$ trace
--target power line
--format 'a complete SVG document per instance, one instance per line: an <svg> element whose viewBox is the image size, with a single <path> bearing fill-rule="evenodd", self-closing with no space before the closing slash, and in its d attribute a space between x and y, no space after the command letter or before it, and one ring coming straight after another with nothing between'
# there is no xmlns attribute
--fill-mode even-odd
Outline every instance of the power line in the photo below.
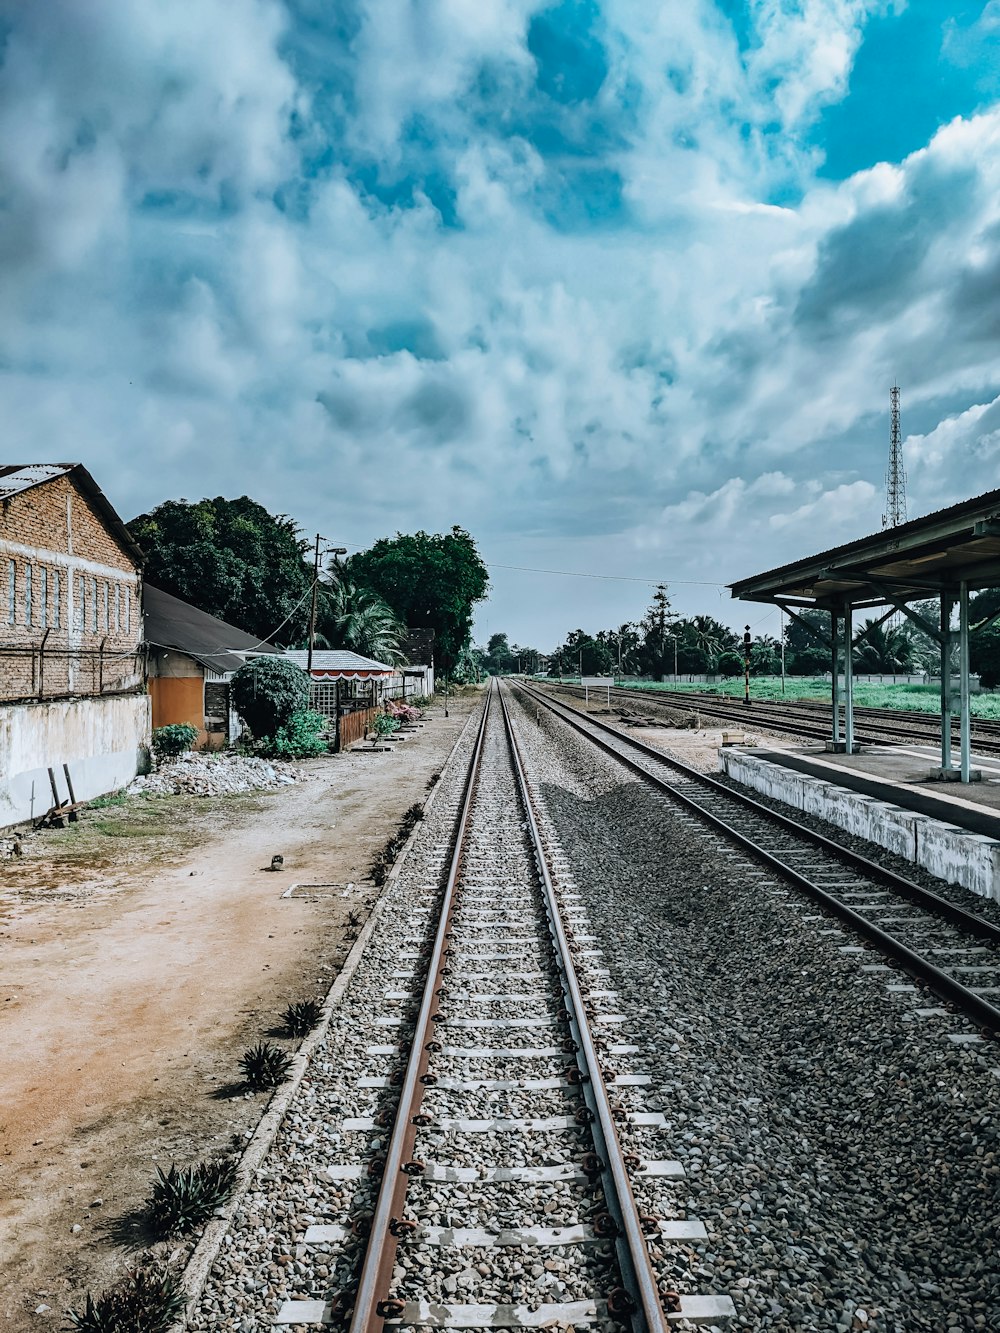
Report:
<svg viewBox="0 0 1000 1333"><path fill-rule="evenodd" d="M719 589L728 586L722 582L703 581L669 578L648 579L631 576L620 576L573 571L507 565L486 562L487 568L509 570L542 574L611 581L623 581L643 584L649 586L657 586L661 584L707 587Z"/></svg>

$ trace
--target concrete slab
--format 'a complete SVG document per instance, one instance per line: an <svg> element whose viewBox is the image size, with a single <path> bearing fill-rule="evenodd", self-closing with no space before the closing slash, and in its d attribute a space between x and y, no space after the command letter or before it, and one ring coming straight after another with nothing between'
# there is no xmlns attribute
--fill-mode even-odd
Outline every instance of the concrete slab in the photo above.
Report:
<svg viewBox="0 0 1000 1333"><path fill-rule="evenodd" d="M721 753L723 768L730 777L753 790L832 823L854 835L875 843L939 877L984 897L1000 900L1000 782L961 788L961 797L925 781L929 750L875 747L865 754L828 756L812 746L793 750L727 750Z"/></svg>

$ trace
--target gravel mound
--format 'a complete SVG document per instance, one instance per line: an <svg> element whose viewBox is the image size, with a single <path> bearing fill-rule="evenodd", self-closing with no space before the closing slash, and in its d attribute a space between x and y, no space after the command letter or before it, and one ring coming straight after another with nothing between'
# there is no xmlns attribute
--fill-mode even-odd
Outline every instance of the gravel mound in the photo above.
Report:
<svg viewBox="0 0 1000 1333"><path fill-rule="evenodd" d="M161 761L156 772L138 776L127 788L128 794L215 796L237 794L289 785L302 779L304 773L288 764L249 756L188 752L175 758Z"/></svg>

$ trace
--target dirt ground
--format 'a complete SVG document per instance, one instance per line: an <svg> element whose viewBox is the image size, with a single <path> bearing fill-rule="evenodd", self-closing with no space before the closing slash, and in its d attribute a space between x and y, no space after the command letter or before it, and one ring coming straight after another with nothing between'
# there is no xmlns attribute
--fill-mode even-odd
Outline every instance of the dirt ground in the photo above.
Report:
<svg viewBox="0 0 1000 1333"><path fill-rule="evenodd" d="M287 1046L278 1016L289 1001L325 995L349 949L347 913L366 909L378 895L367 870L411 804L424 799L477 699L467 696L431 708L426 725L388 753L348 754L304 762L305 781L270 793L218 798L142 798L85 812L79 824L29 839L23 860L0 862L0 1266L0 1327L5 1333L64 1324L65 1311L115 1278L144 1238L138 1220L157 1165L191 1164L248 1138L269 1100L239 1090L237 1061L247 1046L266 1038ZM282 895L296 883L337 886ZM285 857L282 874L266 871L275 853Z"/></svg>

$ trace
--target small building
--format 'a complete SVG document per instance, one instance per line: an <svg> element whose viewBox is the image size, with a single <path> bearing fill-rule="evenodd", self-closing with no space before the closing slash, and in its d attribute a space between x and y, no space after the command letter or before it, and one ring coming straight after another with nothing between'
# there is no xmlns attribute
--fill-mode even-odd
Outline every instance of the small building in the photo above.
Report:
<svg viewBox="0 0 1000 1333"><path fill-rule="evenodd" d="M59 801L88 799L127 783L136 773L149 739L150 716L141 657L141 551L96 482L80 463L0 465L0 583L4 604L0 619L0 828L37 817Z"/></svg>
<svg viewBox="0 0 1000 1333"><path fill-rule="evenodd" d="M308 666L309 654L307 650L288 650L283 655L310 673L310 708L336 722L337 748L342 749L363 738L370 727L385 695L386 688L396 675L395 667L346 650L313 650L311 670Z"/></svg>
<svg viewBox="0 0 1000 1333"><path fill-rule="evenodd" d="M144 636L153 728L180 723L192 724L199 731L198 748L219 749L239 734L240 724L230 702L230 680L249 657L275 653L279 650L240 629L146 582L144 586Z"/></svg>

